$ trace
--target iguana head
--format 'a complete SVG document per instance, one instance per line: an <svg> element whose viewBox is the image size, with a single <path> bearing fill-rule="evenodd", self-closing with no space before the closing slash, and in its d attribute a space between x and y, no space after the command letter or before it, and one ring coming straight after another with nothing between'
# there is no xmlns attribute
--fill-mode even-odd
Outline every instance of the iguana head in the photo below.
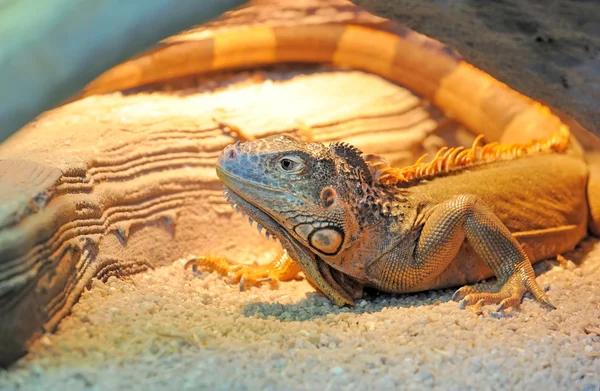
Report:
<svg viewBox="0 0 600 391"><path fill-rule="evenodd" d="M368 167L357 149L346 144L336 143L329 145L302 142L288 136L274 136L254 141L230 145L222 152L217 163L217 174L227 187L226 192L231 202L240 208L268 232L278 238L291 256L299 262L305 274L311 274L306 269L318 270L318 261L338 256L360 234L362 222L357 200L365 198L370 190L371 175ZM306 276L316 284L319 276ZM323 287L317 287L326 293Z"/></svg>

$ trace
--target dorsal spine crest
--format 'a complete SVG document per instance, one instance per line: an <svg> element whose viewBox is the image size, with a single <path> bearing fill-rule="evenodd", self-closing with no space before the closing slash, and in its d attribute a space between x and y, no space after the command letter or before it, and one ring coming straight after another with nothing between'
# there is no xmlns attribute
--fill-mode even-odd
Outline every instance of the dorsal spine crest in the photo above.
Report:
<svg viewBox="0 0 600 391"><path fill-rule="evenodd" d="M471 148L458 147L452 148L442 147L430 162L423 162L427 155L422 156L412 165L401 168L391 167L384 158L374 155L365 155L364 159L373 169L373 180L382 185L389 186L400 185L434 177L441 174L446 174L487 163L498 161L505 161L523 157L537 153L548 152L564 152L568 147L570 136L569 128L563 124L558 131L547 139L535 139L523 144L502 144L494 142L479 146L483 136L479 135L474 141Z"/></svg>

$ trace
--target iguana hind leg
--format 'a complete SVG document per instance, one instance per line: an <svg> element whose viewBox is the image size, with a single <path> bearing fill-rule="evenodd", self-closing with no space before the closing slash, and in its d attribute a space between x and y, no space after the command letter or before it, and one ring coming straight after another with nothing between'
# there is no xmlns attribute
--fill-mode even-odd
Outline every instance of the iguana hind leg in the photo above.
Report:
<svg viewBox="0 0 600 391"><path fill-rule="evenodd" d="M518 307L524 294L528 291L540 302L550 308L555 308L537 283L531 263L523 249L508 229L484 202L474 195L460 195L437 206L425 223L417 246L415 261L416 267L431 271L445 267L456 255L465 238L480 257L494 273L498 280L496 284L467 286L458 290L455 295L455 299L462 299L461 308L482 301L487 304L499 304L498 311L511 307Z"/></svg>
<svg viewBox="0 0 600 391"><path fill-rule="evenodd" d="M301 270L295 262L289 257L285 251L282 251L274 260L266 264L245 264L237 263L225 257L211 256L192 257L186 262L185 269L192 267L195 273L198 268L217 273L228 278L228 282L235 284L239 283L240 291L244 290L249 286L259 286L267 282L273 286L277 285L279 281L283 281L298 280L303 278L299 274Z"/></svg>

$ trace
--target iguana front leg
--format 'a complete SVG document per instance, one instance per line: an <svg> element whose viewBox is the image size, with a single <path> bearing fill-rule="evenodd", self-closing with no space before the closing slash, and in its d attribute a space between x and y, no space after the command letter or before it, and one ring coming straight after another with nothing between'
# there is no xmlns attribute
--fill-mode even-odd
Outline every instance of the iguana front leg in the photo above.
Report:
<svg viewBox="0 0 600 391"><path fill-rule="evenodd" d="M281 281L302 280L301 269L298 264L284 249L274 260L266 264L242 264L224 257L216 256L190 257L183 268L187 269L191 267L195 275L197 275L197 269L201 268L210 272L216 272L221 275L228 278L228 283L235 284L239 283L239 290L243 291L249 286L259 286L266 282L275 287ZM320 271L328 285L339 292L343 291L350 296L342 295L337 299L339 293L331 300L338 300L338 305L350 304L352 300L362 296L362 286L356 284L346 276L342 275L337 276L347 288L349 292L345 292L331 273L336 271L331 269L321 262ZM329 296L322 292L320 286L307 279L308 283L321 295Z"/></svg>
<svg viewBox="0 0 600 391"><path fill-rule="evenodd" d="M229 282L233 284L239 283L240 291L244 291L247 286L259 286L266 282L270 283L274 287L281 281L299 280L303 278L299 274L301 270L297 264L287 253L286 251L282 251L274 260L266 264L241 264L224 257L216 256L211 256L191 257L185 264L185 269L192 267L195 274L198 267L212 272L216 272L221 275L228 278Z"/></svg>
<svg viewBox="0 0 600 391"><path fill-rule="evenodd" d="M496 284L466 286L458 290L454 295L454 299L462 299L461 308L482 301L486 304L500 304L497 311L512 307L519 307L523 294L529 291L539 301L548 307L554 309L549 299L537 283L531 263L523 249L508 229L485 203L475 195L458 195L447 201L436 206L424 225L416 248L414 264L410 273L405 273L406 277L413 279L419 275L422 282L427 282L427 276L437 276L455 257L465 238L476 252L494 273L498 280Z"/></svg>

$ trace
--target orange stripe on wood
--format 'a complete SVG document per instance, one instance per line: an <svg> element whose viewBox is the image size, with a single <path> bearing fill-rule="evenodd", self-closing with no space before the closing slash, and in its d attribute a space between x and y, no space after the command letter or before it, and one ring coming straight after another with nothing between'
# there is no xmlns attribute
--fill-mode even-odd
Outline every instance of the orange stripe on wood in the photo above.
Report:
<svg viewBox="0 0 600 391"><path fill-rule="evenodd" d="M440 86L441 80L456 69L459 63L454 55L447 53L444 46L429 38L415 32L412 32L403 39L398 39L395 45L395 50L396 54L394 58L392 67L393 75L393 80L400 83L426 98L432 100Z"/></svg>
<svg viewBox="0 0 600 391"><path fill-rule="evenodd" d="M82 95L86 96L133 88L173 78L206 72L213 69L213 39L210 37L205 39L194 41L180 42L156 48L151 52L112 68L101 75L87 86Z"/></svg>
<svg viewBox="0 0 600 391"><path fill-rule="evenodd" d="M548 137L548 135L561 129L568 129L568 126L561 122L559 118L551 112L549 108L535 101L530 104L528 108L516 114L505 128L502 135L500 142L512 142L521 143L531 139L539 139Z"/></svg>
<svg viewBox="0 0 600 391"><path fill-rule="evenodd" d="M444 51L445 47L441 45L434 45L435 41L415 32L411 32L401 36L367 27L351 25L347 27L346 32L341 36L337 51L333 59L334 64L361 69L380 75L407 87L416 93L428 99L432 99L439 88L439 84L443 78L457 67L458 63L455 58Z"/></svg>
<svg viewBox="0 0 600 391"><path fill-rule="evenodd" d="M338 49L333 58L333 63L338 66L351 67L375 73L383 77L392 79L392 64L396 53L395 48L396 42L400 39L398 36L382 31L374 30L370 28L359 26L349 25L344 33L340 38L338 45Z"/></svg>
<svg viewBox="0 0 600 391"><path fill-rule="evenodd" d="M266 26L261 26L238 30L224 31L214 36L214 48L213 69L217 70L243 67L247 67L278 62L276 54L276 34L272 27Z"/></svg>
<svg viewBox="0 0 600 391"><path fill-rule="evenodd" d="M348 28L344 25L317 25L315 26L279 27L273 27L277 43L276 42L277 59L281 62L300 62L323 63L331 63L338 49L338 45L341 37Z"/></svg>
<svg viewBox="0 0 600 391"><path fill-rule="evenodd" d="M469 127L476 133L483 134L488 141L510 140L510 142L523 142L532 138L546 138L561 130L562 122L548 110L544 110L540 104L512 89L486 73L465 62L461 62L457 69L442 79L439 90L435 94L434 103L442 109L448 116L457 120Z"/></svg>

